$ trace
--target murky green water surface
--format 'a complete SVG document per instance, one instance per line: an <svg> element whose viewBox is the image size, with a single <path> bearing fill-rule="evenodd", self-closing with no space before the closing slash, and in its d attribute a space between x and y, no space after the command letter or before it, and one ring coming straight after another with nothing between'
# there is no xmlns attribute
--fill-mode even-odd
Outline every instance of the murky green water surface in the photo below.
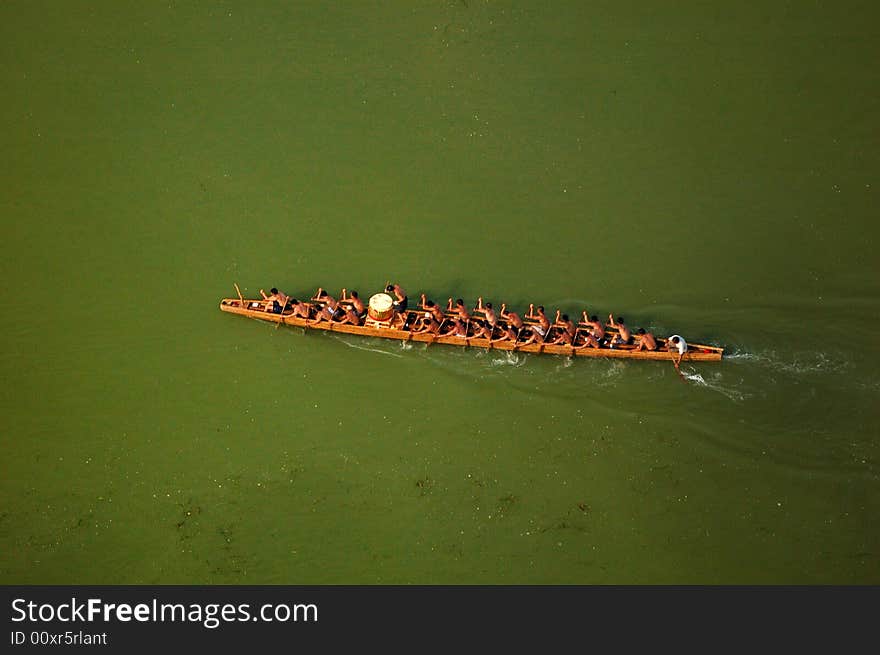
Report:
<svg viewBox="0 0 880 655"><path fill-rule="evenodd" d="M0 372L0 583L880 583L878 408L880 362L876 196L880 186L876 119L880 106L876 5L867 3L595 3L457 2L250 3L6 2L0 8L2 282ZM630 323L728 348L721 364L688 364L683 385L670 364L538 357L415 345L284 329L220 313L219 298L276 286L296 296L346 286L369 296L390 279L444 301L449 296L626 315Z"/></svg>

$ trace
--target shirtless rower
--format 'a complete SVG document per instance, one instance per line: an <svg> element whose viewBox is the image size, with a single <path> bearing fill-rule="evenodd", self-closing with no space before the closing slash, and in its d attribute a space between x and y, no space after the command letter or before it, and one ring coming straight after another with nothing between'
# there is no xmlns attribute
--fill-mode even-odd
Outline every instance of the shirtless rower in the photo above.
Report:
<svg viewBox="0 0 880 655"><path fill-rule="evenodd" d="M361 317L356 312L354 306L348 305L350 306L340 307L343 316L338 321L339 323L346 324L345 323L357 326L361 324Z"/></svg>
<svg viewBox="0 0 880 655"><path fill-rule="evenodd" d="M493 330L497 326L498 318L493 308L492 303L483 304L482 295L478 299L478 305L474 308L474 312L478 312L484 314L487 323Z"/></svg>
<svg viewBox="0 0 880 655"><path fill-rule="evenodd" d="M507 311L506 304L502 303L500 314L501 318L508 322L515 330L520 331L524 326L523 321L519 314L513 311Z"/></svg>
<svg viewBox="0 0 880 655"><path fill-rule="evenodd" d="M263 289L259 290L265 302L264 307L264 311L281 314L290 298L285 294L274 287L270 289L270 295L266 294Z"/></svg>
<svg viewBox="0 0 880 655"><path fill-rule="evenodd" d="M421 321L421 325L418 329L412 330L413 334L426 333L437 335L439 335L441 324L436 320L431 312L426 311L423 315Z"/></svg>
<svg viewBox="0 0 880 655"><path fill-rule="evenodd" d="M554 345L573 345L574 339L576 332L576 327L567 314L561 314L558 309L554 324L560 331L559 335L551 343Z"/></svg>
<svg viewBox="0 0 880 655"><path fill-rule="evenodd" d="M421 294L421 299L420 308L430 312L437 321L441 323L446 318L445 314L441 308L435 304L432 300L426 299L425 294Z"/></svg>
<svg viewBox="0 0 880 655"><path fill-rule="evenodd" d="M638 343L635 350L640 351L657 351L657 346L656 341L654 336L651 332L647 331L643 328L637 328Z"/></svg>
<svg viewBox="0 0 880 655"><path fill-rule="evenodd" d="M348 304L352 306L357 316L362 320L366 314L366 308L363 302L359 297L358 292L353 289L347 297L347 290L343 287L340 302Z"/></svg>
<svg viewBox="0 0 880 655"><path fill-rule="evenodd" d="M528 326L534 334L522 345L537 342L542 344L548 335L550 328L550 320L546 317L543 305L537 307L537 314L533 304L530 304L528 313L525 318L538 321L538 324L532 324Z"/></svg>
<svg viewBox="0 0 880 655"><path fill-rule="evenodd" d="M458 314L458 319L466 323L471 320L471 316L461 298L457 299L454 307L453 308L452 298L449 298L447 308L447 312L454 312Z"/></svg>
<svg viewBox="0 0 880 655"><path fill-rule="evenodd" d="M311 307L309 304L302 302L297 299L291 299L290 302L293 312L293 317L300 317L308 320L311 315Z"/></svg>
<svg viewBox="0 0 880 655"><path fill-rule="evenodd" d="M624 344L631 345L633 342L633 338L630 329L626 326L624 317L620 316L615 320L612 314L609 314L609 323L612 328L616 328L618 330L618 334L613 337L610 344L611 348L619 344Z"/></svg>
<svg viewBox="0 0 880 655"><path fill-rule="evenodd" d="M518 330L514 328L511 324L508 324L501 329L501 336L494 339L490 339L490 343L496 343L502 341L509 341L516 343L519 334Z"/></svg>
<svg viewBox="0 0 880 655"><path fill-rule="evenodd" d="M491 339L493 330L488 325L486 321L477 319L472 321L474 329L473 338L482 338Z"/></svg>
<svg viewBox="0 0 880 655"><path fill-rule="evenodd" d="M323 305L318 312L316 319L323 316L326 320L331 321L341 318L342 312L338 301L333 297L329 295L326 291L319 287L315 296L310 299L316 301L323 303Z"/></svg>
<svg viewBox="0 0 880 655"><path fill-rule="evenodd" d="M688 347L686 341L679 335L673 335L667 340L666 347L670 353L673 353L673 359L676 369L678 369L683 356L687 351ZM678 356L676 361L675 357L676 352Z"/></svg>
<svg viewBox="0 0 880 655"><path fill-rule="evenodd" d="M443 336L451 336L461 338L468 338L468 327L467 323L458 318L451 319L451 325L449 330Z"/></svg>
<svg viewBox="0 0 880 655"><path fill-rule="evenodd" d="M600 345L605 337L605 328L602 322L598 320L597 315L588 316L586 309L583 313L583 320L580 324L588 327L590 333Z"/></svg>

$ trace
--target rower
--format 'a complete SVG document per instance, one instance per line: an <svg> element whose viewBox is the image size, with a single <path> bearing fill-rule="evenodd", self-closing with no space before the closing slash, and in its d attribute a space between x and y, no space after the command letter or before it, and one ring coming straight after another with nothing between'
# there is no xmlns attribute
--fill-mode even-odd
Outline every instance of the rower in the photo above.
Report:
<svg viewBox="0 0 880 655"><path fill-rule="evenodd" d="M612 328L616 328L618 330L618 334L613 337L610 344L612 348L618 344L622 344L631 345L633 342L633 337L629 328L625 324L625 319L621 316L617 317L616 322L612 314L609 314L609 323Z"/></svg>
<svg viewBox="0 0 880 655"><path fill-rule="evenodd" d="M640 327L637 331L638 343L635 350L640 351L657 351L657 346L655 338L653 334Z"/></svg>
<svg viewBox="0 0 880 655"><path fill-rule="evenodd" d="M675 362L675 366L678 370L683 355L687 352L688 347L686 341L679 335L673 335L667 339L666 347L669 352L673 354L673 361ZM678 353L678 357L676 361L674 354Z"/></svg>
<svg viewBox="0 0 880 655"><path fill-rule="evenodd" d="M537 307L537 314L533 304L530 304L528 313L525 318L538 321L538 323L529 325L534 334L524 344L536 342L543 343L548 335L550 328L550 322L545 313L545 309L542 305Z"/></svg>
<svg viewBox="0 0 880 655"><path fill-rule="evenodd" d="M605 337L605 328L602 322L598 320L597 315L588 316L587 312L585 309L582 314L584 320L579 324L586 326L591 334L597 342L601 343Z"/></svg>
<svg viewBox="0 0 880 655"><path fill-rule="evenodd" d="M430 312L436 320L442 324L446 317L444 312L432 300L426 299L425 294L421 294L420 308L424 309Z"/></svg>
<svg viewBox="0 0 880 655"><path fill-rule="evenodd" d="M490 339L490 343L496 343L502 341L510 341L516 343L518 336L518 331L512 325L508 324L502 328L502 332L501 336L495 339Z"/></svg>
<svg viewBox="0 0 880 655"><path fill-rule="evenodd" d="M333 297L329 295L326 291L319 287L315 296L310 299L316 301L323 303L323 307L318 312L316 319L320 320L323 316L326 320L331 321L341 318L342 312L338 301Z"/></svg>
<svg viewBox="0 0 880 655"><path fill-rule="evenodd" d="M478 299L478 305L474 309L474 311L484 314L487 323L493 330L497 326L498 318L493 308L492 303L483 304L482 295Z"/></svg>
<svg viewBox="0 0 880 655"><path fill-rule="evenodd" d="M294 298L289 301L293 311L293 317L300 317L309 320L311 313L311 306Z"/></svg>
<svg viewBox="0 0 880 655"><path fill-rule="evenodd" d="M362 320L365 316L367 311L363 302L359 297L358 292L354 290L347 296L347 290L343 287L340 302L347 303L353 307L357 316Z"/></svg>
<svg viewBox="0 0 880 655"><path fill-rule="evenodd" d="M447 310L449 312L456 312L460 320L466 323L471 320L471 316L461 298L457 299L454 308L452 302L451 296L448 301Z"/></svg>
<svg viewBox="0 0 880 655"><path fill-rule="evenodd" d="M550 343L554 345L573 345L574 337L576 331L576 327L567 314L561 314L558 309L554 325L554 326L560 329L560 335Z"/></svg>
<svg viewBox="0 0 880 655"><path fill-rule="evenodd" d="M439 334L440 326L440 322L438 322L430 311L425 311L421 320L421 327L417 329L412 330L413 334L427 333L437 335Z"/></svg>
<svg viewBox="0 0 880 655"><path fill-rule="evenodd" d="M355 311L354 306L348 306L341 309L342 313L342 317L337 321L340 323L345 324L345 323L357 326L361 324L361 318Z"/></svg>
<svg viewBox="0 0 880 655"><path fill-rule="evenodd" d="M284 293L273 287L270 290L270 295L266 294L262 288L260 292L265 302L264 307L264 311L281 314L290 298Z"/></svg>
<svg viewBox="0 0 880 655"><path fill-rule="evenodd" d="M601 347L600 343L590 331L586 330L581 333L584 339L584 343L580 346L576 346L577 348L590 347L597 348L597 349Z"/></svg>
<svg viewBox="0 0 880 655"><path fill-rule="evenodd" d="M482 338L491 339L493 330L488 325L486 321L477 319L472 321L473 329L473 338Z"/></svg>
<svg viewBox="0 0 880 655"><path fill-rule="evenodd" d="M449 330L445 334L445 336L451 336L461 338L468 338L468 328L467 323L458 318L454 318Z"/></svg>
<svg viewBox="0 0 880 655"><path fill-rule="evenodd" d="M518 331L524 327L523 321L519 314L513 311L507 311L506 304L503 302L500 311L500 316Z"/></svg>

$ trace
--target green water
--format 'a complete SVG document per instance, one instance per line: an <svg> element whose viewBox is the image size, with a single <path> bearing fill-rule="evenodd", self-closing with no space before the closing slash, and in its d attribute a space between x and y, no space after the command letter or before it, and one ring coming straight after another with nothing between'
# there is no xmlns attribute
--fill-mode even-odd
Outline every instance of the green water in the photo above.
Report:
<svg viewBox="0 0 880 655"><path fill-rule="evenodd" d="M879 583L880 577L878 442L880 267L876 253L880 93L876 3L556 3L456 2L257 3L5 2L0 7L0 215L3 237L0 372L0 583ZM219 312L219 298L276 286L295 296L345 286L367 296L390 280L443 301L449 296L625 315L630 323L727 348L723 363L684 365L685 385L670 364L508 355L281 329Z"/></svg>

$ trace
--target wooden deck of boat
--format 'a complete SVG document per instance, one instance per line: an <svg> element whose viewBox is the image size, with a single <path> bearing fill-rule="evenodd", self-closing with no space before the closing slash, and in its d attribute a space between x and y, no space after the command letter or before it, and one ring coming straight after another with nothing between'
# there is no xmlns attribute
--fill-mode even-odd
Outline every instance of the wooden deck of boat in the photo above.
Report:
<svg viewBox="0 0 880 655"><path fill-rule="evenodd" d="M665 340L657 338L658 351L637 351L634 346L619 345L614 348L574 348L570 346L543 344L515 345L508 340L491 343L485 338L466 338L414 333L408 330L389 327L360 326L322 321L317 323L293 316L289 313L283 315L265 311L262 300L250 299L226 298L221 301L220 307L222 311L264 321L305 328L332 332L427 343L530 353L585 357L596 357L670 361L671 355L665 349ZM723 353L723 348L691 343L681 361L721 361ZM408 310L407 314L422 313L415 310ZM251 303L258 303L258 308L252 308Z"/></svg>

